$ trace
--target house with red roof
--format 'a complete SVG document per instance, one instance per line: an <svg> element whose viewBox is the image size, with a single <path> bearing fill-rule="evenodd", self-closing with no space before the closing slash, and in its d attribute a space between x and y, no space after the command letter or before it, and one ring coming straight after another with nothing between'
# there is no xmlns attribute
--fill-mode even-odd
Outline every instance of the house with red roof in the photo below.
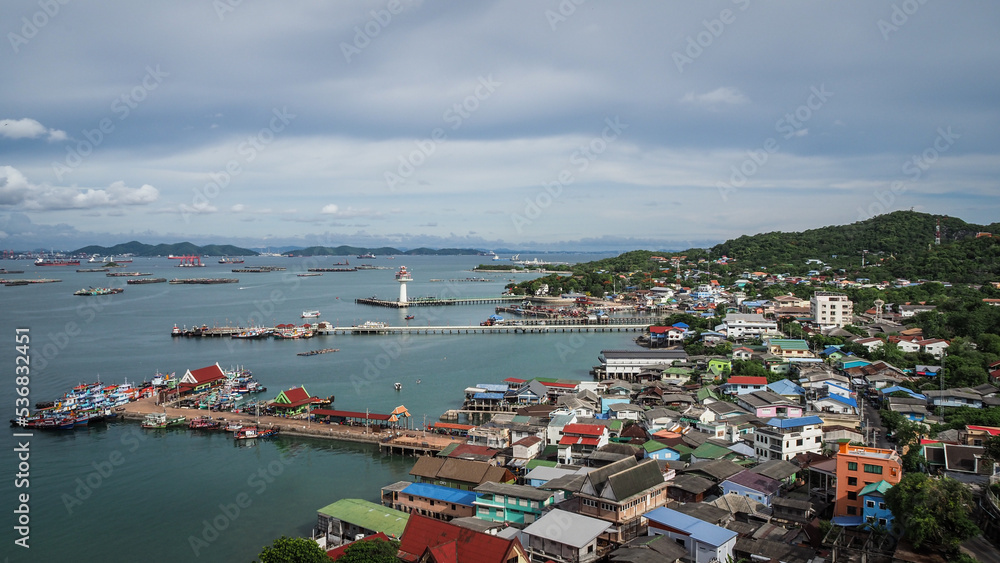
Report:
<svg viewBox="0 0 1000 563"><path fill-rule="evenodd" d="M562 435L558 443L558 456L561 463L572 464L574 459L579 459L588 455L597 449L607 444L609 440L609 432L607 427L602 425L573 423L563 426Z"/></svg>
<svg viewBox="0 0 1000 563"><path fill-rule="evenodd" d="M971 425L966 425L965 429L959 432L959 442L965 445L976 446L985 446L990 439L996 436L1000 435L1000 428L996 427Z"/></svg>
<svg viewBox="0 0 1000 563"><path fill-rule="evenodd" d="M451 523L427 517L415 513L410 516L403 534L398 555L399 559L408 563L460 563L472 561L479 563L529 563L529 558L519 540L515 537L508 539L462 527Z"/></svg>
<svg viewBox="0 0 1000 563"><path fill-rule="evenodd" d="M684 339L685 329L681 327L671 326L650 326L648 330L648 335L651 345L656 346L668 346L682 343Z"/></svg>
<svg viewBox="0 0 1000 563"><path fill-rule="evenodd" d="M762 376L732 376L718 389L722 392L731 395L742 395L764 390L768 382L766 377Z"/></svg>
<svg viewBox="0 0 1000 563"><path fill-rule="evenodd" d="M940 359L950 344L949 341L941 339L925 339L917 342L920 346L922 351Z"/></svg>
<svg viewBox="0 0 1000 563"><path fill-rule="evenodd" d="M277 414L289 416L298 414L307 411L312 403L322 403L324 401L318 397L310 396L304 387L296 387L281 392L268 406L274 409Z"/></svg>
<svg viewBox="0 0 1000 563"><path fill-rule="evenodd" d="M178 392L181 394L194 393L198 393L223 384L227 379L225 373L217 362L216 364L194 370L187 370L178 383Z"/></svg>
<svg viewBox="0 0 1000 563"><path fill-rule="evenodd" d="M327 555L333 562L345 555L349 546L356 542L350 542L333 549L327 550ZM388 537L385 533L379 532L379 533L367 536L357 541L363 542L372 541L390 541Z"/></svg>

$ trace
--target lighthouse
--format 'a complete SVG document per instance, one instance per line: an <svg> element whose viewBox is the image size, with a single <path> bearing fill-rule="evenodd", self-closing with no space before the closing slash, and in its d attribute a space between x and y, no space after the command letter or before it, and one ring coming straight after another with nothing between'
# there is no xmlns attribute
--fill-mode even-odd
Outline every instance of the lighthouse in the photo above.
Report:
<svg viewBox="0 0 1000 563"><path fill-rule="evenodd" d="M406 283L412 281L412 278L405 266L401 266L396 274L396 279L400 284L400 293L398 302L401 304L405 304L408 302L406 288Z"/></svg>

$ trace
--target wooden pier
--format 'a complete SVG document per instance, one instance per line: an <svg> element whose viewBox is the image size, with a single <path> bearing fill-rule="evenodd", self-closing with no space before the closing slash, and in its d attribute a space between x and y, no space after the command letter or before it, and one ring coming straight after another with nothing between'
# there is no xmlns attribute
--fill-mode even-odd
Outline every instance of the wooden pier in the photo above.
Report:
<svg viewBox="0 0 1000 563"><path fill-rule="evenodd" d="M494 297L478 298L434 298L418 297L409 299L406 303L402 303L395 301L378 299L374 297L370 298L363 298L355 299L356 304L360 304L398 309L402 308L422 306L478 305L485 304L500 304L512 302L520 302L524 300L524 296L503 295Z"/></svg>
<svg viewBox="0 0 1000 563"><path fill-rule="evenodd" d="M530 324L526 322L521 324L508 324L487 326L475 325L379 326L365 326L333 327L315 330L320 334L384 334L535 334L546 333L599 332L637 332L647 330L651 323L637 324Z"/></svg>

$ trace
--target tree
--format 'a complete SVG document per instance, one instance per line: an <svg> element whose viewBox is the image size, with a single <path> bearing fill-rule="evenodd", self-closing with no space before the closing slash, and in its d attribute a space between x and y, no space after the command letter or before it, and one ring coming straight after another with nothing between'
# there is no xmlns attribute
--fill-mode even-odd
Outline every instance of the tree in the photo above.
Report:
<svg viewBox="0 0 1000 563"><path fill-rule="evenodd" d="M379 539L364 541L358 541L353 543L345 549L345 554L338 559L338 563L398 563L397 555L399 548L399 542L393 540L387 541Z"/></svg>
<svg viewBox="0 0 1000 563"><path fill-rule="evenodd" d="M265 546L258 556L260 563L328 563L330 559L317 543L307 538L290 538L283 536L274 540L271 546Z"/></svg>
<svg viewBox="0 0 1000 563"><path fill-rule="evenodd" d="M972 509L972 494L962 483L950 478L933 479L922 473L907 473L900 482L886 492L886 502L903 531L904 536L918 549L927 548L938 549L948 555L956 553L961 542L981 532L970 517Z"/></svg>

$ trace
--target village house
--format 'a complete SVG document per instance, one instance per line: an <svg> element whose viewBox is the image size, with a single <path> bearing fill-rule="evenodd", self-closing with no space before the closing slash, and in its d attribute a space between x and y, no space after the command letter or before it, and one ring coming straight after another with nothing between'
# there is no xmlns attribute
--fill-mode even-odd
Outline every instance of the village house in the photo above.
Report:
<svg viewBox="0 0 1000 563"><path fill-rule="evenodd" d="M762 390L767 386L767 378L762 376L731 376L723 385L719 386L719 391L726 394L733 395L741 395Z"/></svg>
<svg viewBox="0 0 1000 563"><path fill-rule="evenodd" d="M822 419L816 416L802 416L804 417L786 419L774 418L767 421L766 425L756 429L754 436L755 454L759 460L781 459L788 460L801 453L810 452L822 453L823 444Z"/></svg>
<svg viewBox="0 0 1000 563"><path fill-rule="evenodd" d="M353 539L360 535L365 536L383 533L392 538L401 537L410 515L366 500L358 499L342 499L318 510L317 523L313 537L324 537L328 546L336 546Z"/></svg>
<svg viewBox="0 0 1000 563"><path fill-rule="evenodd" d="M634 457L628 457L601 468L593 470L586 475L579 493L581 514L607 521L611 524L608 531L610 541L617 543L623 543L635 537L641 532L642 524L641 520L644 512L663 505L667 499L667 485L656 461L650 458L638 463Z"/></svg>
<svg viewBox="0 0 1000 563"><path fill-rule="evenodd" d="M486 482L475 488L476 498L474 502L476 509L476 516L481 519L496 522L502 522L525 525L533 523L540 518L544 510L555 502L555 495L551 492L524 485L494 483Z"/></svg>
<svg viewBox="0 0 1000 563"><path fill-rule="evenodd" d="M563 426L562 435L558 442L558 452L560 461L565 464L572 464L577 460L581 459L608 443L609 437L609 431L607 426L592 424L584 424L574 423Z"/></svg>
<svg viewBox="0 0 1000 563"><path fill-rule="evenodd" d="M557 563L588 563L603 557L607 550L602 548L600 537L606 533L608 522L581 514L555 509L548 512L541 518L523 530L523 536L527 538L526 544L528 552L534 561L551 561ZM477 557L465 561L480 561Z"/></svg>
<svg viewBox="0 0 1000 563"><path fill-rule="evenodd" d="M737 533L669 508L662 507L644 514L649 522L649 535L666 535L688 550L688 558L694 563L710 563L714 561L727 561L732 560L737 537Z"/></svg>
<svg viewBox="0 0 1000 563"><path fill-rule="evenodd" d="M836 474L835 517L847 517L840 520L844 525L860 525L863 521L864 500L861 493L867 486L884 480L892 486L900 482L903 473L899 454L894 450L857 446L841 443L836 459Z"/></svg>
<svg viewBox="0 0 1000 563"><path fill-rule="evenodd" d="M419 482L436 484L466 490L470 490L487 481L504 483L514 481L515 477L510 471L502 467L498 467L487 462L460 459L425 456L420 456L409 473Z"/></svg>
<svg viewBox="0 0 1000 563"><path fill-rule="evenodd" d="M719 486L723 494L734 493L754 499L767 507L771 506L773 500L781 489L781 482L748 470L744 470L724 480Z"/></svg>
<svg viewBox="0 0 1000 563"><path fill-rule="evenodd" d="M725 333L730 340L765 337L774 334L779 334L776 321L766 320L762 314L754 313L728 313L724 318L722 324L716 326L714 331Z"/></svg>
<svg viewBox="0 0 1000 563"><path fill-rule="evenodd" d="M481 563L530 563L529 555L517 538L504 538L413 513L407 523L401 540L397 557L405 563L415 563L419 562L434 563L474 561Z"/></svg>
<svg viewBox="0 0 1000 563"><path fill-rule="evenodd" d="M400 511L409 514L414 513L441 520L450 520L461 517L470 517L476 514L475 502L477 495L471 491L426 483L412 483L405 481L401 481L383 488L381 494L383 504Z"/></svg>

